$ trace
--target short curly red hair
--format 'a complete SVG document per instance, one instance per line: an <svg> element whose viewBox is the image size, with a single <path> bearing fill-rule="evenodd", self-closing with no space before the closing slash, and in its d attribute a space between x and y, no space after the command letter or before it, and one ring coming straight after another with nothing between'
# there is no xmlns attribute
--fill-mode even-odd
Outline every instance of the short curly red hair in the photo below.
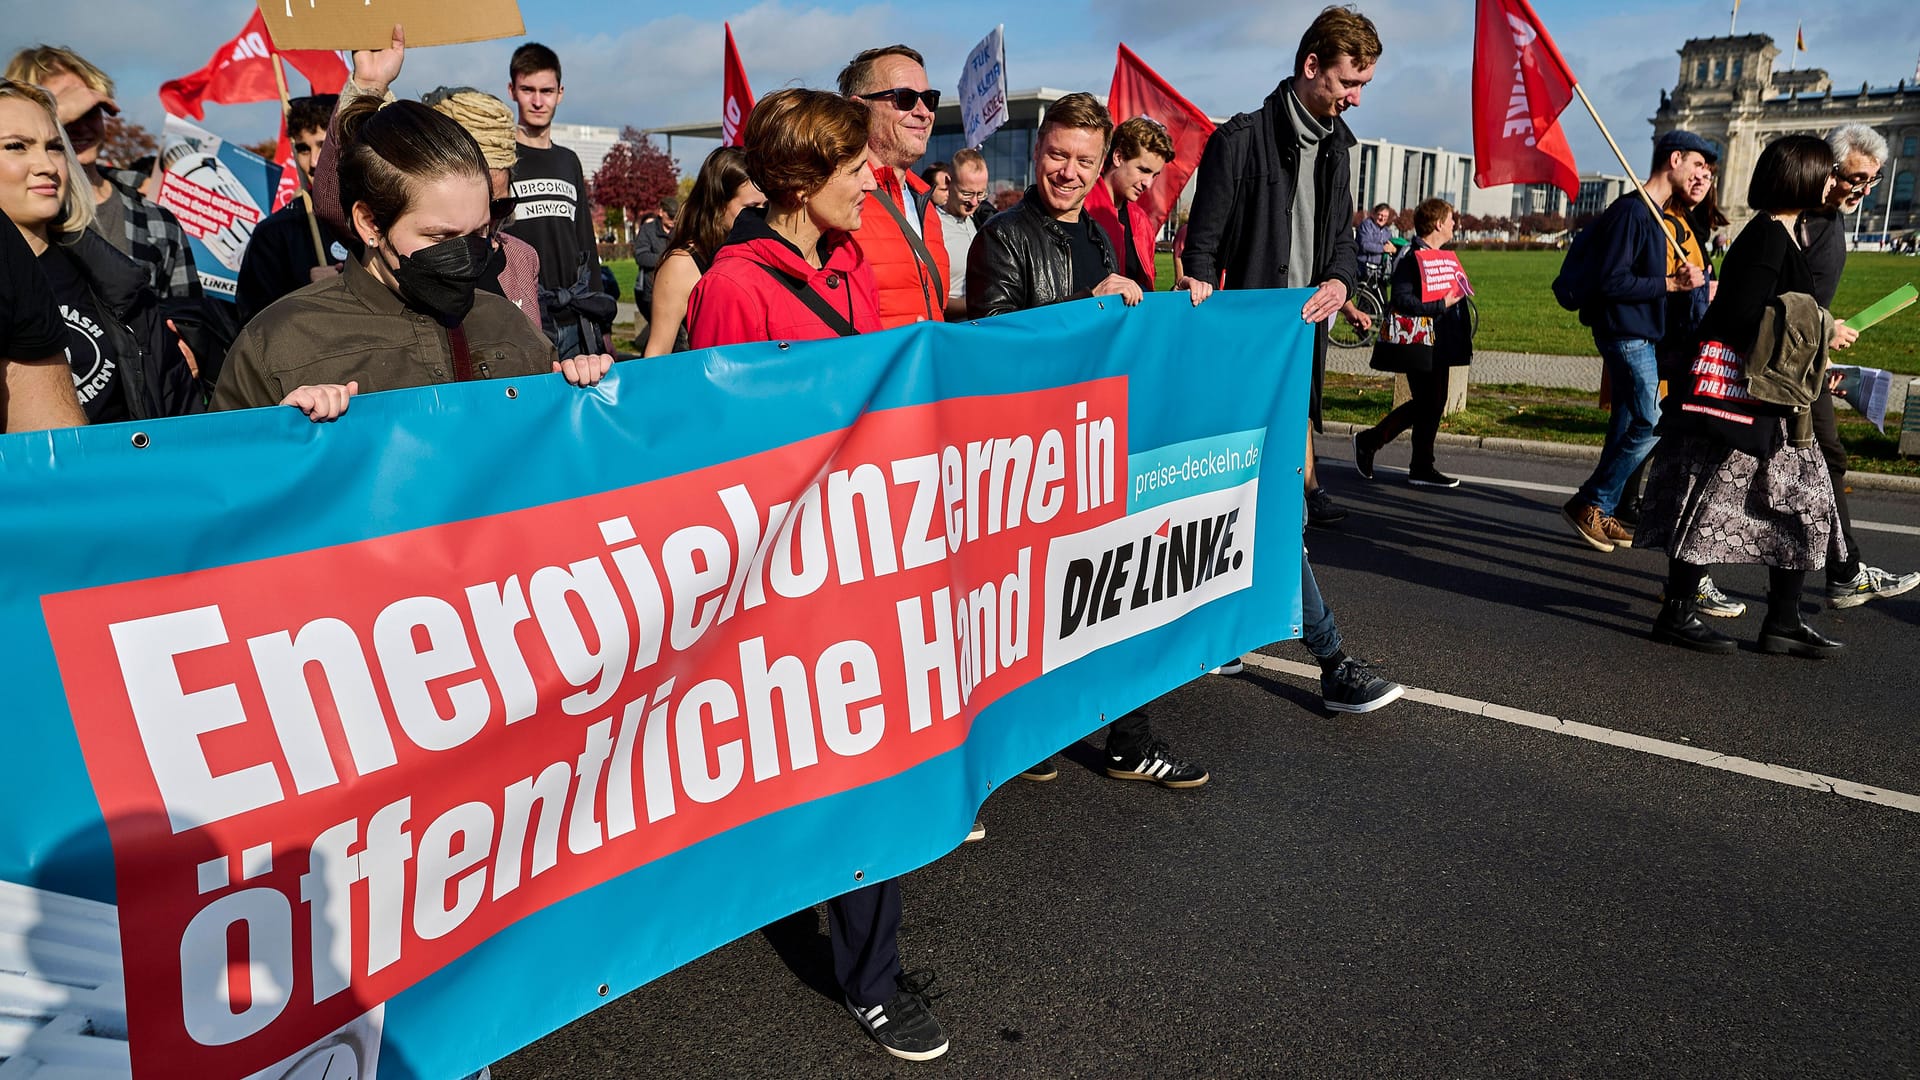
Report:
<svg viewBox="0 0 1920 1080"><path fill-rule="evenodd" d="M745 127L746 173L772 203L790 205L815 192L867 146L870 111L863 103L821 89L789 88L770 93L756 104Z"/></svg>

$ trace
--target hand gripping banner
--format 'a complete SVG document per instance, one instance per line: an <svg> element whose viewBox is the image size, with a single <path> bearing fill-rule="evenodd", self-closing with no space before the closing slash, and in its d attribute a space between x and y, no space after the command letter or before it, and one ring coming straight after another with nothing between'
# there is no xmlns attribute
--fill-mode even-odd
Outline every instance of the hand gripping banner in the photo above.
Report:
<svg viewBox="0 0 1920 1080"><path fill-rule="evenodd" d="M459 1076L744 933L850 888L909 872L955 847L990 791L1022 768L1249 648L1298 634L1303 432L1312 345L1300 291L1149 297L1138 309L1093 299L962 326L926 325L836 342L758 344L628 363L585 392L552 377L470 383L363 397L332 425L273 409L0 438L0 640L10 664L0 880L117 904L134 1076L281 1077L316 1053L354 1057L363 1076Z"/></svg>

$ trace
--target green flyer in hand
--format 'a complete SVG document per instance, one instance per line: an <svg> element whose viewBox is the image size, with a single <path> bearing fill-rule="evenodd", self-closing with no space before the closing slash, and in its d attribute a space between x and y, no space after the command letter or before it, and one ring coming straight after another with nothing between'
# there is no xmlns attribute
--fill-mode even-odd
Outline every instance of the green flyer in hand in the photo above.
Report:
<svg viewBox="0 0 1920 1080"><path fill-rule="evenodd" d="M1920 296L1914 285L1909 283L1880 300L1846 321L1847 326L1857 331L1862 331L1913 305Z"/></svg>

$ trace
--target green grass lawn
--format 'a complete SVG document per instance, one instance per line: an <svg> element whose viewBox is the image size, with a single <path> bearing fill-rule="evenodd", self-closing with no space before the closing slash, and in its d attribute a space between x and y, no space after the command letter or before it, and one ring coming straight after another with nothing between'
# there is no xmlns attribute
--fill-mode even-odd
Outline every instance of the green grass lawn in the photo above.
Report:
<svg viewBox="0 0 1920 1080"><path fill-rule="evenodd" d="M605 263L613 272L619 284L620 299L625 302L631 302L632 294L638 271L636 263L629 257Z"/></svg>
<svg viewBox="0 0 1920 1080"><path fill-rule="evenodd" d="M1562 260L1561 252L1465 252L1460 255L1474 286L1481 321L1476 349L1567 355L1594 355L1590 332L1579 324L1576 314L1560 308L1550 290ZM1920 260L1882 253L1851 253L1834 306L1841 317L1860 310L1909 281L1920 281ZM1920 306L1915 306L1863 334L1857 345L1836 358L1846 362L1920 376Z"/></svg>
<svg viewBox="0 0 1920 1080"><path fill-rule="evenodd" d="M1602 445L1610 417L1608 411L1597 407L1592 392L1501 384L1483 384L1470 388L1465 411L1445 417L1441 431L1479 437L1502 437L1594 445ZM1327 373L1322 412L1326 420L1372 425L1387 413L1392 404L1392 382L1389 376L1349 375ZM1839 413L1841 435L1850 453L1849 467L1855 470L1920 475L1920 461L1901 458L1897 452L1899 414L1889 414L1886 435L1856 414L1844 410Z"/></svg>

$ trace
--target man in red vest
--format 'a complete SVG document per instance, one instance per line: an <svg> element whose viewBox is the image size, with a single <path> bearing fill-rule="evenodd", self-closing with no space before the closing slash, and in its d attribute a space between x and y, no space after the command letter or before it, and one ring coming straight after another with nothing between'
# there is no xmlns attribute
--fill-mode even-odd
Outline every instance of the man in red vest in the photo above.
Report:
<svg viewBox="0 0 1920 1080"><path fill-rule="evenodd" d="M1086 197L1084 209L1104 230L1120 264L1119 270L1148 293L1154 290L1155 266L1153 228L1141 201L1176 154L1165 125L1142 115L1121 123L1115 128L1105 173Z"/></svg>
<svg viewBox="0 0 1920 1080"><path fill-rule="evenodd" d="M856 240L877 279L880 323L887 329L919 321L942 321L950 279L948 260L937 209L927 184L909 170L924 155L940 93L930 88L921 54L902 44L863 51L838 75L839 92L864 103L870 109L870 164L879 186L868 194Z"/></svg>

